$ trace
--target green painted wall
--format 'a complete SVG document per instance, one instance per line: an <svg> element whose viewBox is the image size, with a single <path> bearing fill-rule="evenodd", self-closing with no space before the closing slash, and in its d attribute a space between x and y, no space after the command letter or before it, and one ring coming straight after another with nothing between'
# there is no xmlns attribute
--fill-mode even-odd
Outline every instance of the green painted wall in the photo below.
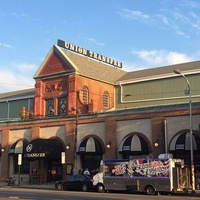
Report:
<svg viewBox="0 0 200 200"><path fill-rule="evenodd" d="M14 100L6 102L0 102L0 120L7 119L7 118L11 119L16 118L20 118L20 112L22 108L22 107L26 107L27 110L29 110L33 108L33 98L27 98L29 99Z"/></svg>
<svg viewBox="0 0 200 200"><path fill-rule="evenodd" d="M128 108L133 107L144 107L148 106L167 105L180 103L184 103L188 102L188 97L185 93L185 89L187 89L187 84L184 78L180 76L181 77L174 77L156 80L147 81L122 85L123 92L121 94L121 89L118 85L115 90L116 104L116 109ZM187 77L191 86L192 96L192 102L200 102L200 75L191 75ZM122 103L121 101L122 98Z"/></svg>

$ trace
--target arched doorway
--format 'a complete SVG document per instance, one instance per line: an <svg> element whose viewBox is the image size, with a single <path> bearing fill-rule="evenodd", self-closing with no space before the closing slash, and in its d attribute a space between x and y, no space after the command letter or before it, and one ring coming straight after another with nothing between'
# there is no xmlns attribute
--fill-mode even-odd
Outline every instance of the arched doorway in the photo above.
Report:
<svg viewBox="0 0 200 200"><path fill-rule="evenodd" d="M81 165L83 169L88 168L91 172L96 169L99 168L101 160L102 160L103 151L102 144L99 139L98 139L94 137L88 137L84 139L83 139L81 143L80 144L77 154L79 154L81 159Z"/></svg>
<svg viewBox="0 0 200 200"><path fill-rule="evenodd" d="M26 140L21 139L12 144L10 148L9 153L8 153L11 159L10 161L11 165L10 168L10 172L13 173L9 175L11 176L13 174L21 173L25 174L29 174L30 166L29 161L25 159L24 158L25 149L28 143ZM21 154L22 156L21 164L19 168L18 161L18 155Z"/></svg>
<svg viewBox="0 0 200 200"><path fill-rule="evenodd" d="M169 146L169 151L172 155L173 153L173 158L185 159L184 160L184 161L186 164L190 164L190 159L191 161L190 154L190 133L186 131L182 132L181 132L175 135L172 139ZM199 157L200 151L200 137L195 133L193 133L192 136L192 141L194 160L194 164L196 165L200 165L200 155Z"/></svg>
<svg viewBox="0 0 200 200"><path fill-rule="evenodd" d="M37 182L42 183L46 182L50 182L60 180L62 179L62 173L61 152L65 152L64 147L59 139L54 138L46 139L37 138L37 139L32 140L26 147L24 157L31 162L31 166L30 173L31 177L38 177L38 178Z"/></svg>
<svg viewBox="0 0 200 200"><path fill-rule="evenodd" d="M122 154L122 158L125 159L127 159L137 157L142 157L146 158L149 154L150 152L150 148L147 139L143 139L145 138L138 134L132 134L124 138L120 144L119 149L119 153Z"/></svg>

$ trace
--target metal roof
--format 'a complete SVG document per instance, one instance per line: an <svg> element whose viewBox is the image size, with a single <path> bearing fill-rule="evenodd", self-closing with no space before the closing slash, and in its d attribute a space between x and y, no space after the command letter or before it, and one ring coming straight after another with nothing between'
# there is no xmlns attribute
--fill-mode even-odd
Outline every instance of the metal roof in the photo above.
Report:
<svg viewBox="0 0 200 200"><path fill-rule="evenodd" d="M27 98L31 96L34 97L35 95L35 88L29 88L31 89L20 90L4 93L0 93L0 102L1 100L12 99L18 99L22 98L27 97Z"/></svg>
<svg viewBox="0 0 200 200"><path fill-rule="evenodd" d="M174 70L179 69L184 75L191 74L200 73L200 61L192 61L194 62L190 62L172 65L154 68L145 69L141 70L134 71L126 73L125 75L118 79L118 82L135 82L146 81L154 79L159 79L171 77L171 76L176 74L174 74Z"/></svg>

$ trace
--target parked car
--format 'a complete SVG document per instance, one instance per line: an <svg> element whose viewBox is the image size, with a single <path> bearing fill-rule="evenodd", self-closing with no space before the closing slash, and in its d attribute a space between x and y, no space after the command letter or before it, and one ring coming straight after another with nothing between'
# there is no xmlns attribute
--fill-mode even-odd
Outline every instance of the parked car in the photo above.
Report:
<svg viewBox="0 0 200 200"><path fill-rule="evenodd" d="M78 174L76 175L71 175L63 180L56 181L55 186L56 189L59 190L78 190L86 192L89 191L93 190L93 186L92 177L87 175L84 175Z"/></svg>

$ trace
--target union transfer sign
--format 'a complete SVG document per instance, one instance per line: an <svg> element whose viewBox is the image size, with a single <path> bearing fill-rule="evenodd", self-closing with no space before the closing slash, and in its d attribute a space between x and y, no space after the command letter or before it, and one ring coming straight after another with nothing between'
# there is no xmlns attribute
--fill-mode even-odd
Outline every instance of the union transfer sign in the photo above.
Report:
<svg viewBox="0 0 200 200"><path fill-rule="evenodd" d="M58 45L59 46L69 50L77 53L91 58L102 62L106 63L115 67L122 68L122 63L118 61L108 57L102 55L89 50L83 48L73 44L60 40L59 39L57 43Z"/></svg>
<svg viewBox="0 0 200 200"><path fill-rule="evenodd" d="M27 158L44 158L45 157L45 153L27 153L29 154L25 154L24 157Z"/></svg>

